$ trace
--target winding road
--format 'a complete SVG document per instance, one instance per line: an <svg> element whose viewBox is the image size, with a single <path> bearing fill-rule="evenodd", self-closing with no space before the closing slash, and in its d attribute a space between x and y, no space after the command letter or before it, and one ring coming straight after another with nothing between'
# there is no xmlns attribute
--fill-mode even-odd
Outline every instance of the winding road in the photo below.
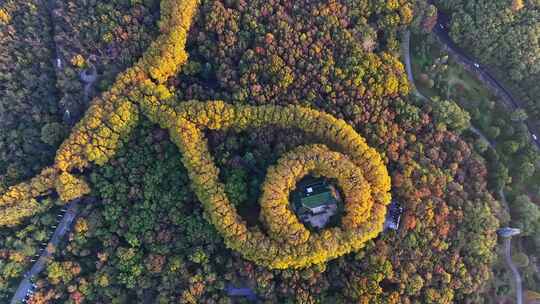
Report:
<svg viewBox="0 0 540 304"><path fill-rule="evenodd" d="M470 57L457 46L450 37L448 31L450 18L443 12L439 11L437 23L432 32L436 35L438 39L444 46L446 50L457 59L457 62L464 66L464 68L476 74L478 79L486 86L492 89L493 92L504 101L507 106L513 110L521 108L520 104L512 95L509 90L504 87L486 68L480 66L474 59ZM513 263L511 253L511 237L504 238L505 254L505 260L513 275L515 283L517 304L523 304L522 278L515 264ZM534 132L530 123L525 121L529 134L533 143L540 149L540 140ZM478 129L471 127L472 131L487 141L493 149L494 143L488 140ZM500 188L499 193L508 212L508 205L503 190Z"/></svg>
<svg viewBox="0 0 540 304"><path fill-rule="evenodd" d="M67 233L71 230L72 224L76 217L78 212L79 199L72 202L67 205L67 210L58 225L53 235L48 244L39 258L27 273L25 273L24 278L19 285L13 297L10 302L10 304L14 304L23 302L27 294L33 290L33 284L31 280L37 277L41 271L45 268L49 259L53 254L46 249L52 245L55 249L66 233Z"/></svg>
<svg viewBox="0 0 540 304"><path fill-rule="evenodd" d="M415 87L410 56L410 31L406 30L403 34L402 49L403 57L408 78L414 95L427 102L432 102L432 100L424 95ZM523 294L522 287L522 279L520 274L511 257L511 237L509 237L504 239L505 251L505 260L512 272L514 279L516 291L517 304L522 304L522 298ZM477 128L471 125L470 130L488 143L491 148L495 150L495 143L491 141ZM501 201L507 212L509 212L509 206L503 189L499 189L497 194L501 197Z"/></svg>
<svg viewBox="0 0 540 304"><path fill-rule="evenodd" d="M476 60L469 56L460 48L456 44L451 38L448 32L450 17L438 9L438 14L437 23L433 29L432 32L444 46L447 51L462 65L468 70L476 74L478 79L486 86L491 88L494 93L504 101L507 106L514 110L522 108L519 101L515 98L513 96L510 91L503 86L486 68L479 65ZM531 140L540 149L540 139L533 131L531 124L527 121L525 121Z"/></svg>
<svg viewBox="0 0 540 304"><path fill-rule="evenodd" d="M488 82L489 87L497 88L496 92L505 95L502 99L506 101L510 101L512 108L516 109L520 107L509 91L502 86L491 74L484 69L476 66L476 62L459 49L453 42L448 34L446 23L443 14L438 20L433 32L446 47L448 51L460 60L461 64L466 65L469 70L473 70L482 77L478 77L484 82ZM36 277L45 267L49 258L53 255L45 249L39 258L25 275L10 303L14 304L23 301L28 293L33 289L31 279ZM70 203L65 214L62 218L47 246L56 247L62 239L71 229L72 225L78 214L80 199ZM517 268L513 263L511 257L511 238L505 238L505 258L515 278L518 304L522 304L522 290L521 277ZM414 88L414 80L411 67L409 46L410 34L407 30L407 43L404 43L406 48L405 57L406 68L410 83L413 87L414 94L427 101L431 100ZM96 78L85 73L84 75L89 77L86 82L81 73L81 79L89 88ZM525 121L532 139L536 146L540 148L540 139L534 138L529 123ZM479 136L485 139L491 147L495 146L478 130L471 125L471 130ZM501 196L507 205L504 197L504 193L500 190ZM57 62L61 62L56 51ZM239 290L230 289L232 293ZM60 69L61 65L56 67ZM85 86L85 94L87 90Z"/></svg>

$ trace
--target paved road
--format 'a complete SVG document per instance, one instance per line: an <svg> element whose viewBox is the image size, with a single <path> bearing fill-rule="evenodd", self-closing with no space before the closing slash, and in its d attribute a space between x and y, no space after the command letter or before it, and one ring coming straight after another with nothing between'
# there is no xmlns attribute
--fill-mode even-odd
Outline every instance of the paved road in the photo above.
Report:
<svg viewBox="0 0 540 304"><path fill-rule="evenodd" d="M32 282L29 280L36 277L44 269L51 254L45 249L39 258L25 275L13 297L10 303L13 304L22 302L25 298L27 293L33 289ZM78 209L79 199L72 201L68 206L67 210L62 219L59 223L53 235L48 244L56 247L65 234L71 230L72 224L77 215Z"/></svg>
<svg viewBox="0 0 540 304"><path fill-rule="evenodd" d="M479 76L478 78L486 85L494 89L495 93L513 110L521 108L520 103L516 98L514 98L510 91L503 86L484 66L477 66L477 61L472 58L456 45L448 34L450 17L439 10L437 23L433 29L433 33L438 37L439 41L444 44L448 52L458 59L457 61L466 67L466 69L475 73ZM540 149L540 137L534 138L535 134L531 125L528 121L525 121L532 142Z"/></svg>
<svg viewBox="0 0 540 304"><path fill-rule="evenodd" d="M505 246L505 259L507 264L511 270L514 278L516 290L516 303L518 304L522 304L523 300L522 279L518 270L515 264L513 263L511 255L511 237L507 237L509 238L505 238L504 242Z"/></svg>
<svg viewBox="0 0 540 304"><path fill-rule="evenodd" d="M58 74L65 68L65 60L62 58L60 49L55 39L56 35L55 29L54 14L55 0L48 0L43 3L47 9L50 22L50 33L53 43L54 55L53 64L56 72L54 82L58 83ZM91 90L98 77L96 68L92 65L91 67L80 72L79 79L85 84L84 87L83 101L86 106L90 102L89 98ZM60 103L61 112L64 116L63 119L65 124L71 125L75 123L72 116L73 115L72 110L70 112L70 106L66 104Z"/></svg>
<svg viewBox="0 0 540 304"><path fill-rule="evenodd" d="M403 58L404 56L405 66L409 82L409 84L412 88L412 89L416 94L420 93L416 90L412 69L412 66L410 56L410 32L411 31L407 30L403 33L401 48ZM424 99L428 99L426 97L422 96Z"/></svg>

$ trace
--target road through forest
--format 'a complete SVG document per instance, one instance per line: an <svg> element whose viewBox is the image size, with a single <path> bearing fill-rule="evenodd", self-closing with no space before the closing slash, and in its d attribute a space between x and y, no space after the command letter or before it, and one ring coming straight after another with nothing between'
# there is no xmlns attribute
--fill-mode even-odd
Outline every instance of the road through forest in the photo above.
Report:
<svg viewBox="0 0 540 304"><path fill-rule="evenodd" d="M30 270L26 272L15 293L11 300L11 304L19 303L23 301L28 293L33 289L31 279L36 277L45 267L52 254L45 248L37 260L32 266ZM67 210L59 222L47 246L51 246L56 248L65 235L71 230L72 224L76 218L80 200L78 199L66 205ZM53 63L55 71L55 78L51 81L58 82L57 73L61 72L65 65L63 60L60 56L61 53L55 40L55 27L53 14L54 0L49 0L44 3L47 9L50 22L50 34L52 39L54 50L54 56ZM97 79L97 73L95 67L92 67L91 75L85 70L80 73L80 79L85 85L84 90L85 102L87 101L90 88Z"/></svg>
<svg viewBox="0 0 540 304"><path fill-rule="evenodd" d="M501 84L485 67L479 66L477 61L462 50L451 38L448 32L450 19L444 12L438 10L437 24L433 28L432 32L444 46L447 52L454 56L457 62L464 66L465 69L475 74L477 79L481 81L486 87L491 88L491 91L497 96L512 110L523 108L518 100L512 95L510 91ZM540 149L540 138L535 135L531 122L525 121L531 141Z"/></svg>
<svg viewBox="0 0 540 304"><path fill-rule="evenodd" d="M13 304L22 302L26 296L27 293L33 289L31 279L36 277L43 270L47 264L48 260L53 254L47 250L47 247L51 247L56 248L65 235L67 233L71 230L72 224L76 217L77 216L79 200L75 200L67 206L67 210L61 220L58 224L47 246L43 251L43 252L28 272L25 274L23 279L19 285L10 303Z"/></svg>

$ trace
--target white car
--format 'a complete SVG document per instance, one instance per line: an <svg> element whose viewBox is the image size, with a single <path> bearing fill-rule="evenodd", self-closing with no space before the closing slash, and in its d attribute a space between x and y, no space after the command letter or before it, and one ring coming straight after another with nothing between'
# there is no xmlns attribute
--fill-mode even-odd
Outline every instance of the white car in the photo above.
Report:
<svg viewBox="0 0 540 304"><path fill-rule="evenodd" d="M475 62L473 65L477 68L481 67L480 66L479 64Z"/></svg>
<svg viewBox="0 0 540 304"><path fill-rule="evenodd" d="M532 134L532 136L535 141L538 140L537 135L536 134Z"/></svg>

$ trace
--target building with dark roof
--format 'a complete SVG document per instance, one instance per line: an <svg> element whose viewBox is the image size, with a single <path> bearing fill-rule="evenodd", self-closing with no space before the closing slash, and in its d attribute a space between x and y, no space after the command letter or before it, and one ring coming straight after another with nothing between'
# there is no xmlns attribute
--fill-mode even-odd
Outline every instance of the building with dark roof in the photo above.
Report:
<svg viewBox="0 0 540 304"><path fill-rule="evenodd" d="M306 183L300 183L297 188L297 197L299 197L293 205L295 211L302 222L308 223L315 228L323 228L328 222L330 218L337 213L337 205L340 200L339 194L335 188L323 179L314 179Z"/></svg>

